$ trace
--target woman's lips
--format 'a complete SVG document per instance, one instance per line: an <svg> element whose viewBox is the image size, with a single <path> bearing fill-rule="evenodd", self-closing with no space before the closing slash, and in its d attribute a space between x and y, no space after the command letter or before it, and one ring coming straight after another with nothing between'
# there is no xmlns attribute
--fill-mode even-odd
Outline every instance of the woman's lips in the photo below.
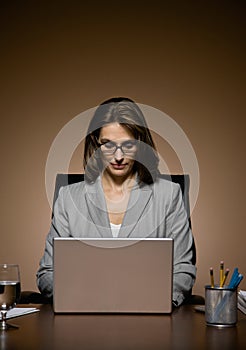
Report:
<svg viewBox="0 0 246 350"><path fill-rule="evenodd" d="M120 164L110 163L113 168L119 170L121 170L125 168L127 164Z"/></svg>

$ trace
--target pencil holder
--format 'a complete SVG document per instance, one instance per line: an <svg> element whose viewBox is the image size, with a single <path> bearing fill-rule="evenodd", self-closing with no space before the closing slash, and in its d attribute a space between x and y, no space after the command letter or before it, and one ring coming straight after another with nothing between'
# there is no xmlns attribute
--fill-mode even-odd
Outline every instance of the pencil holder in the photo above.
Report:
<svg viewBox="0 0 246 350"><path fill-rule="evenodd" d="M205 286L205 318L207 325L212 326L220 327L220 328L224 327L228 327L235 326L237 322L237 289L231 289L224 287L222 288L218 286L213 287L209 286Z"/></svg>

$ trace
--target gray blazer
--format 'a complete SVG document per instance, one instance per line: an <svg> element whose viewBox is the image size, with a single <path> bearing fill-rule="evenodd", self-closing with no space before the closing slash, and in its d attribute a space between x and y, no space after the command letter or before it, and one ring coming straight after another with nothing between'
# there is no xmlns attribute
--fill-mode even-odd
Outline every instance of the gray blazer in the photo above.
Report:
<svg viewBox="0 0 246 350"><path fill-rule="evenodd" d="M154 184L140 186L136 184L132 190L127 208L119 234L119 238L126 237L140 238L149 237L169 237L174 239L174 258L173 299L178 306L184 301L185 297L191 289L194 283L196 275L196 268L192 263L193 249L192 251L193 237L189 225L187 216L183 203L181 190L179 185L164 179L158 179ZM53 258L53 237L85 237L89 238L112 237L109 219L107 212L106 203L101 183L101 179L99 176L94 184L89 184L84 181L61 188L56 202L54 208L54 214L50 230L47 236L46 241L44 254L41 260L39 269L37 273L37 284L41 292L47 296L52 296L53 292L53 268L52 264Z"/></svg>

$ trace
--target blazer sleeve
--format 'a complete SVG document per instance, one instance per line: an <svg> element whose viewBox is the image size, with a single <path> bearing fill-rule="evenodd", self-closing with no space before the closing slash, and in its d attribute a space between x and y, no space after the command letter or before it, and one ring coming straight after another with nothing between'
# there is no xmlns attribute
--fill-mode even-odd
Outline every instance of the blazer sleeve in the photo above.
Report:
<svg viewBox="0 0 246 350"><path fill-rule="evenodd" d="M64 191L63 186L59 192L57 200L54 207L54 213L51 225L50 230L46 238L44 254L40 261L39 268L36 275L37 279L37 285L41 293L47 297L52 297L53 293L53 241L54 237L69 237L69 228L67 216L64 207L64 201L63 197L64 195Z"/></svg>
<svg viewBox="0 0 246 350"><path fill-rule="evenodd" d="M193 251L193 236L190 227L186 211L184 206L181 189L179 185L174 185L172 192L172 200L171 200L166 220L169 235L168 236L174 239L174 252L173 285L173 300L176 306L181 304L190 293L195 281L196 275L196 268L192 262L194 252Z"/></svg>

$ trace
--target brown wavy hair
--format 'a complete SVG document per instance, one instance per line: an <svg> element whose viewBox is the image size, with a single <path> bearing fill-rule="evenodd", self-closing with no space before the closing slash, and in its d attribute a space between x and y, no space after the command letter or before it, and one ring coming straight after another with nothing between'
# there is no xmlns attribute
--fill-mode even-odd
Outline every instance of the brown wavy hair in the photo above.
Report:
<svg viewBox="0 0 246 350"><path fill-rule="evenodd" d="M101 103L96 110L90 122L85 140L84 155L84 159L83 163L85 171L85 180L90 183L94 182L99 175L103 170L103 165L101 160L99 146L100 148L99 139L101 129L105 126L112 123L119 123L130 132L136 140L141 141L139 144L140 146L137 152L133 169L134 172L138 174L138 180L140 185L144 183L150 184L154 182L159 172L158 168L159 160L154 142L144 116L137 104L131 99L123 97L114 97L116 98L111 98Z"/></svg>

